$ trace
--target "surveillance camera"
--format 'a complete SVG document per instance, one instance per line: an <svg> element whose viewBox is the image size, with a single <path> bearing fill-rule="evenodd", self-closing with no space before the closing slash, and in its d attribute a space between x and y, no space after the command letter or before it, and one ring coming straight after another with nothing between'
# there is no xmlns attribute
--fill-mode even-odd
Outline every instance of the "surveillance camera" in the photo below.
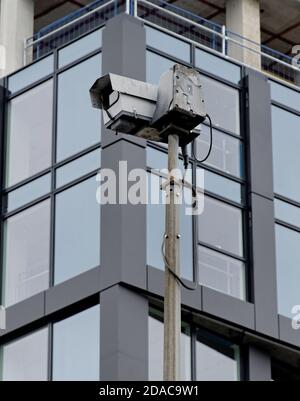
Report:
<svg viewBox="0 0 300 401"><path fill-rule="evenodd" d="M148 126L152 120L156 105L157 93L157 86L125 77L112 74L107 74L96 81L90 90L91 99L93 107L103 109L103 113L104 123L106 127L112 130L134 135L144 127Z"/></svg>
<svg viewBox="0 0 300 401"><path fill-rule="evenodd" d="M162 76L158 86L113 74L107 74L96 81L90 90L91 99L93 106L103 110L104 125L109 129L155 141L168 143L168 135L171 133L179 135L180 146L184 146L199 135L191 130L203 122L206 117L200 75L196 70L176 64Z"/></svg>

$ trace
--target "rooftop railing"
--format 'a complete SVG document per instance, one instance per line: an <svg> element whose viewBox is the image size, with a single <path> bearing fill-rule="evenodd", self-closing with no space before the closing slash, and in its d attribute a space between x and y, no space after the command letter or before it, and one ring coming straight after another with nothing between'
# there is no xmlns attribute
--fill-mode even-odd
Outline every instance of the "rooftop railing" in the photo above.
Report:
<svg viewBox="0 0 300 401"><path fill-rule="evenodd" d="M120 13L125 12L134 16L151 26L158 26L164 31L170 32L174 35L185 39L198 46L208 48L226 58L232 59L244 64L261 69L269 74L298 85L300 81L300 65L293 62L293 58L268 47L249 40L233 32L228 31L226 27L205 19L200 16L162 0L97 0L89 5L49 25L42 29L32 37L26 40L24 48L24 64L35 60L78 37L104 24L107 20Z"/></svg>

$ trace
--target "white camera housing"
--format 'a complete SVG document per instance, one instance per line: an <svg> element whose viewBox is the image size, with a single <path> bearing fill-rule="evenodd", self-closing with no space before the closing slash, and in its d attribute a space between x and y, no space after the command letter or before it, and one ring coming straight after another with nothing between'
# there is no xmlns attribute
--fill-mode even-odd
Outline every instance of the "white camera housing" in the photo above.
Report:
<svg viewBox="0 0 300 401"><path fill-rule="evenodd" d="M198 134L191 131L203 122L206 117L202 86L199 71L177 64L162 76L158 86L113 74L107 74L96 81L90 90L91 99L93 106L103 110L103 117L106 128L116 131L160 142L168 142L168 135L172 133L179 135L180 145L184 146L193 140Z"/></svg>
<svg viewBox="0 0 300 401"><path fill-rule="evenodd" d="M107 74L96 81L90 90L91 98L93 106L103 110L104 123L106 128L128 134L136 134L142 128L149 125L151 122L155 111L157 96L157 86L125 77L120 76L113 74Z"/></svg>

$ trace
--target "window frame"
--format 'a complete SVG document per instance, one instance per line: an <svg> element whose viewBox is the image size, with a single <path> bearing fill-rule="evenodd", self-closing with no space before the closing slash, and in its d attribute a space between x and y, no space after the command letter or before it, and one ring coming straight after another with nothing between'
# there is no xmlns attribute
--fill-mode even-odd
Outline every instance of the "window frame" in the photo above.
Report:
<svg viewBox="0 0 300 401"><path fill-rule="evenodd" d="M101 141L98 142L78 152L59 162L56 161L57 131L58 93L58 79L60 74L88 60L97 55L101 57L102 53L102 45L85 55L60 68L59 67L59 53L63 48L76 42L102 28L104 26L99 26L94 29L55 49L50 53L40 59L12 74L4 78L4 87L8 89L8 82L10 77L51 56L54 61L54 67L52 73L36 81L13 93L9 93L7 89L4 109L4 138L2 147L4 171L3 177L1 178L2 196L1 202L2 210L2 222L0 232L0 248L3 254L4 248L4 222L9 218L46 200L50 199L50 251L49 274L49 288L54 286L55 234L55 198L57 194L96 175L99 171L101 166L69 182L58 188L56 186L56 172L59 168L84 156L95 150L101 151ZM7 133L8 121L8 105L10 101L48 81L53 80L52 119L52 133L51 140L52 144L51 155L51 166L9 187L5 187L4 179L5 175L7 162L5 149L7 148L7 143L8 137ZM3 208L7 199L8 194L21 187L25 186L46 175L51 173L51 184L50 191L6 213ZM3 260L0 260L0 278L5 274Z"/></svg>
<svg viewBox="0 0 300 401"><path fill-rule="evenodd" d="M204 163L199 163L193 158L189 159L192 165L193 177L196 177L196 168L199 167L220 176L228 179L241 185L241 192L242 202L238 203L214 193L205 190L204 193L212 198L221 202L241 209L242 215L243 257L238 256L216 248L210 248L212 250L243 262L245 267L245 301L253 302L253 292L252 288L253 282L250 269L250 263L249 259L250 251L249 220L248 216L250 208L249 200L246 194L249 183L248 167L246 162L247 158L246 135L246 124L247 124L245 112L246 108L243 90L243 71L242 69L241 80L239 84L234 83L216 75L201 69L196 66L196 60L195 53L197 48L201 49L201 46L197 46L189 41L191 48L191 64L161 51L146 44L146 63L147 61L147 53L152 53L175 63L179 63L188 67L196 68L203 76L216 81L231 88L238 90L239 96L239 117L240 127L239 134L227 130L221 127L213 125L213 128L223 134L239 140L241 147L241 161L244 159L242 175L240 178L217 169ZM193 236L193 262L194 280L198 280L199 273L198 270L198 246L200 245L209 249L209 245L198 242L198 220L197 216L192 216ZM160 144L147 141L147 146L165 153L167 153L167 149ZM209 126L206 121L202 124ZM194 154L196 151L196 145L195 143Z"/></svg>

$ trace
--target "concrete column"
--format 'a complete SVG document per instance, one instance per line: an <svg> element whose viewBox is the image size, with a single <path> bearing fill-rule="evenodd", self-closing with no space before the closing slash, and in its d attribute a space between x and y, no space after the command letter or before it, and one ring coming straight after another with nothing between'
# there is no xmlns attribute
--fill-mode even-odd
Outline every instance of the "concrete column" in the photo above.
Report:
<svg viewBox="0 0 300 401"><path fill-rule="evenodd" d="M0 77L8 74L18 69L23 66L24 43L24 39L28 38L33 35L34 19L34 0L0 0L0 70Z"/></svg>
<svg viewBox="0 0 300 401"><path fill-rule="evenodd" d="M272 378L271 359L270 355L262 350L254 346L250 345L249 348L249 364L248 368L249 376L249 381L263 382L264 381L271 381Z"/></svg>
<svg viewBox="0 0 300 401"><path fill-rule="evenodd" d="M250 265L252 269L253 296L255 307L255 328L259 332L277 339L279 334L278 323L276 268L275 233L274 204L273 173L272 140L271 98L270 87L267 77L260 73L251 69L245 69L244 87L247 121L246 129L248 172L250 184L248 188L248 197L251 210L250 230L251 246Z"/></svg>
<svg viewBox="0 0 300 401"><path fill-rule="evenodd" d="M228 44L228 55L252 67L260 69L261 67L261 56L253 50L260 51L261 35L260 10L260 0L227 0L226 5L226 25L228 32L230 30L229 37L241 44L230 42ZM243 36L246 40L241 39L237 35Z"/></svg>
<svg viewBox="0 0 300 401"><path fill-rule="evenodd" d="M149 308L148 303L148 299L144 296L119 285L116 285L106 290L101 293L100 298L101 311L100 320L101 333L100 336L100 377L102 381L144 381L148 380L148 314Z"/></svg>
<svg viewBox="0 0 300 401"><path fill-rule="evenodd" d="M100 301L101 307L100 362L101 380L147 380L148 376L148 299L130 289L116 283L125 283L129 286L133 286L146 290L147 286L146 247L146 204L130 204L120 198L120 187L117 191L117 199L121 202L116 204L102 204L101 209L101 279L112 286L100 294ZM121 14L108 21L103 32L102 59L102 74L109 73L114 73L140 80L145 80L146 74L146 39L145 30L142 23L136 19L125 14ZM118 135L102 126L102 151L101 168L113 170L116 175L116 183L121 182L125 189L129 190L134 182L127 182L127 174L134 169L146 169L146 141L119 133ZM124 164L119 165L119 161L127 161L127 172Z"/></svg>

